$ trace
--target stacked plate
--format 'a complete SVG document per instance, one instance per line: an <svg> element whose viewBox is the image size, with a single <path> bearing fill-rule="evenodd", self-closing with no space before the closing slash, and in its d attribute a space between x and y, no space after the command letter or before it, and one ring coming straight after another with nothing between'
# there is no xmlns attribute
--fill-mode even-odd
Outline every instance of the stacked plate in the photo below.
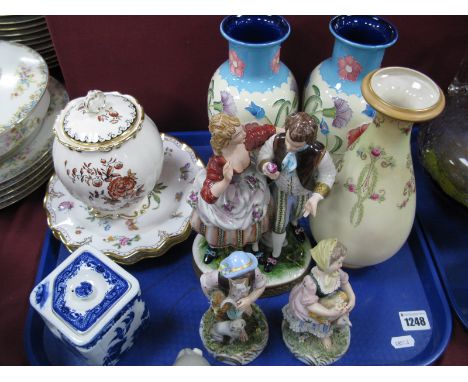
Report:
<svg viewBox="0 0 468 382"><path fill-rule="evenodd" d="M51 150L53 139L53 124L56 117L68 101L68 96L62 85L48 75L47 67L42 57L33 50L23 45L7 42L0 40L0 209L8 206L27 196L45 182L50 176L53 170Z"/></svg>
<svg viewBox="0 0 468 382"><path fill-rule="evenodd" d="M50 70L58 66L58 62L46 21L44 16L0 16L0 40L15 42L29 46L38 52L44 58Z"/></svg>

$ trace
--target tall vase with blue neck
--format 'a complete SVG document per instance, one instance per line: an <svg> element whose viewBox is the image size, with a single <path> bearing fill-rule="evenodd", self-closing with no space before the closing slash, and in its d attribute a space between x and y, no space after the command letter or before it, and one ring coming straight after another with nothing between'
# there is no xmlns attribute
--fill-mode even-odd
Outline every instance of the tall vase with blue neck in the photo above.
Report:
<svg viewBox="0 0 468 382"><path fill-rule="evenodd" d="M254 122L282 127L287 116L298 110L298 98L296 81L292 73L280 60L281 44L288 38L291 29L289 24L282 16L228 16L221 22L220 29L222 35L228 41L229 47L228 59L217 69L210 82L208 93L208 114L209 118L221 112L238 117L242 124Z"/></svg>
<svg viewBox="0 0 468 382"><path fill-rule="evenodd" d="M338 172L343 167L344 154L349 146L365 131L373 119L375 112L366 102L361 93L361 84L364 77L372 71L380 67L384 55L385 49L395 44L398 38L398 32L394 26L380 17L370 16L336 16L329 22L329 30L335 38L332 56L321 63L313 70L306 83L303 100L303 110L312 116L320 127L318 138L326 147L333 159Z"/></svg>

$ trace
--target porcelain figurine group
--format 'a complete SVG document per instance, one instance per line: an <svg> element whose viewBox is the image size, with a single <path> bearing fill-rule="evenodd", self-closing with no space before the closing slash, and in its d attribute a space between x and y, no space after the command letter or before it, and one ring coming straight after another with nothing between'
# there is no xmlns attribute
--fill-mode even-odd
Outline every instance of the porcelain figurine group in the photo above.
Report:
<svg viewBox="0 0 468 382"><path fill-rule="evenodd" d="M91 244L118 262L129 264L148 256L157 256L188 237L191 228L198 233L192 247L194 268L200 275L201 287L211 306L201 319L199 331L204 345L215 358L229 364L247 364L256 358L268 344L269 325L256 301L262 296L290 292L288 304L283 307L282 335L287 348L305 364L321 365L333 363L347 351L350 343L350 317L357 300L342 264L360 267L377 264L394 255L408 238L415 212L415 185L409 142L412 122L432 119L444 109L444 97L438 86L426 76L409 68L394 67L379 69L384 49L395 43L398 35L392 25L379 18L367 16L336 16L330 23L330 30L337 40L332 58L321 63L307 80L303 112L298 112L297 84L292 74L280 60L280 45L291 33L287 20L278 16L228 16L221 24L221 33L229 42L229 59L215 72L208 91L209 139L213 153L206 167L188 146L160 132L134 97L114 92L93 91L69 103L55 119L53 154L56 175L51 179L44 203L51 229L69 249ZM73 319L85 300L90 308L96 305L92 283L88 280L87 266L98 262L81 257L70 268L81 277L79 286L70 292L76 307L65 301L59 308ZM91 363L114 363L127 347L117 338L121 330L130 330L131 319L109 313L107 321L115 325L116 336L105 339L96 351L111 346L109 354L86 354ZM44 307L55 309L45 291L48 284L42 284L30 299L40 313ZM119 289L125 301L129 275L112 268L121 278L106 283ZM201 357L200 351L186 350L178 356L180 364ZM308 218L317 244L313 249L300 218ZM95 332L100 332L105 321L96 320ZM76 284L70 273L61 283ZM64 338L72 335L76 332L54 331ZM102 279L101 266L96 266L96 279ZM139 291L135 286L136 301L140 302ZM139 322L148 320L145 312Z"/></svg>
<svg viewBox="0 0 468 382"><path fill-rule="evenodd" d="M284 320L282 325L283 339L286 345L295 356L306 364L315 365L327 365L339 359L348 349L350 342L350 325L349 314L355 306L355 296L347 275L341 268L346 254L346 248L335 239L321 241L311 252L316 265L308 275L291 292L288 303L283 309ZM244 365L254 360L266 347L268 339L268 324L264 314L255 302L264 292L266 285L266 277L259 271L257 258L251 253L240 251L234 251L220 263L219 269L203 274L200 279L202 289L210 302L210 309L203 315L200 325L200 335L205 346L216 359L231 365Z"/></svg>
<svg viewBox="0 0 468 382"><path fill-rule="evenodd" d="M207 244L201 252L197 243L193 247L194 256L202 256L205 264L209 264L230 249L251 250L267 274L280 262L288 262L288 253L293 243L286 242L286 232L289 226L292 234L290 240L302 243L307 240L304 230L298 223L299 218L316 214L318 204L328 193L333 184L336 172L333 162L322 144L316 141L318 126L307 113L299 112L286 117L284 129L277 129L273 126L254 123L242 125L237 117L223 113L215 115L210 119L211 144L214 154L210 159L206 169L197 174L189 202L194 208L191 222L193 229L203 236Z"/></svg>

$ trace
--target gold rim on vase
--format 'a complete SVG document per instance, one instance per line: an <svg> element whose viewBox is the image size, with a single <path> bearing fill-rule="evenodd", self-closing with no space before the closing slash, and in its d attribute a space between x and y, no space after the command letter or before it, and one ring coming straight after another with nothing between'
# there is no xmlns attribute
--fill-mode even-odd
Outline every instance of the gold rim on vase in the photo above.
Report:
<svg viewBox="0 0 468 382"><path fill-rule="evenodd" d="M445 97L443 92L438 85L427 76L420 72L415 70L403 67L387 67L383 68L377 69L367 74L362 81L361 88L362 94L367 103L376 110L392 118L399 120L411 122L423 122L434 118L442 112L445 106ZM400 70L405 72L414 74L425 79L438 89L438 100L432 105L425 108L406 108L388 102L378 95L372 86L372 78L384 70Z"/></svg>

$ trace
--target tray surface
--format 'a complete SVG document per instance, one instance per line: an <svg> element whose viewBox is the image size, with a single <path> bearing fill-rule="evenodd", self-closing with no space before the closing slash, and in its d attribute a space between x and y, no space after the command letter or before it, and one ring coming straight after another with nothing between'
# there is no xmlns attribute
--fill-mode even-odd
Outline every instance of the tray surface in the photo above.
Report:
<svg viewBox="0 0 468 382"><path fill-rule="evenodd" d="M382 264L359 270L347 270L357 297L357 304L350 317L353 325L351 332L351 346L343 358L335 365L423 365L432 363L441 355L449 341L452 327L452 319L446 299L419 226L415 224L409 239L397 255ZM197 347L203 350L205 356L212 365L222 365L211 357L203 347L198 331L200 319L208 307L208 303L202 292L192 266L191 248L194 235L192 234L186 241L172 248L162 257L143 261L126 269L139 280L144 298L150 311L150 324L145 333L121 359L118 365L171 365L182 348ZM25 343L30 363L34 365L65 365L76 364L76 360L69 354L45 327L39 316L30 307L25 332ZM260 299L258 303L267 317L270 329L269 342L265 350L251 365L304 365L287 350L281 335L282 307L287 303L288 293L278 296ZM36 284L68 255L68 251L47 231L36 278ZM425 310L432 329L417 331L403 331L398 312ZM179 133L174 135L192 146L206 163L211 152L208 133ZM413 347L396 349L391 344L392 337L397 337L411 335L415 341Z"/></svg>
<svg viewBox="0 0 468 382"><path fill-rule="evenodd" d="M439 186L424 169L420 162L415 143L413 146L414 169L417 182L417 216L444 286L449 300L455 312L464 326L468 330L468 284L467 280L468 262L468 238L467 234L468 220L468 209L445 194Z"/></svg>

